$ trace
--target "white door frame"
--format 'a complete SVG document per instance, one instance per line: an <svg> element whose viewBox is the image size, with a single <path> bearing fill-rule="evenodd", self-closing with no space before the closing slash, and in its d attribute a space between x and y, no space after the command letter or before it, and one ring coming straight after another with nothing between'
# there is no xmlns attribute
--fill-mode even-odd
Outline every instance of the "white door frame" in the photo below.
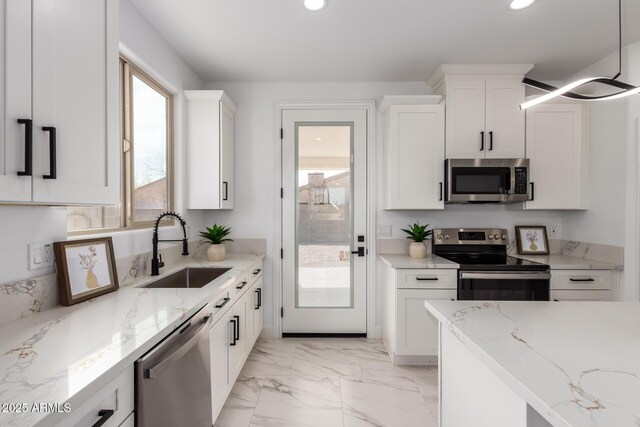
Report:
<svg viewBox="0 0 640 427"><path fill-rule="evenodd" d="M378 338L379 333L376 329L376 236L375 228L376 204L376 190L377 186L375 170L377 145L376 138L376 112L375 101L364 101L275 101L275 112L274 144L276 148L276 179L274 191L275 197L280 198L282 184L282 147L281 143L282 115L283 110L296 109L300 110L327 109L358 109L365 110L367 114L367 237L366 247L369 253L366 259L367 289L366 293L367 297L367 338ZM275 239L272 244L272 252L275 256L274 264L273 309L273 338L282 338L283 326L281 315L281 308L283 304L283 269L282 260L279 255L283 246L282 237L282 208L281 203L276 203Z"/></svg>

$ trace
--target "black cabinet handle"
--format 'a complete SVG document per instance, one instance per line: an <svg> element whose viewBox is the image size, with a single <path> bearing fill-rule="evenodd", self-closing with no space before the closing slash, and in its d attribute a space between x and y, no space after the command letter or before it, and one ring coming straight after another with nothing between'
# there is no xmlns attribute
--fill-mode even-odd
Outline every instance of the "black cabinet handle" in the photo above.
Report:
<svg viewBox="0 0 640 427"><path fill-rule="evenodd" d="M235 332L235 339L236 341L240 340L240 316L236 315L234 316L233 316L237 321L237 325L236 323L237 328Z"/></svg>
<svg viewBox="0 0 640 427"><path fill-rule="evenodd" d="M492 151L493 149L493 131L490 131L489 134L489 149L487 150Z"/></svg>
<svg viewBox="0 0 640 427"><path fill-rule="evenodd" d="M437 281L440 280L436 277L416 277L416 280L421 281Z"/></svg>
<svg viewBox="0 0 640 427"><path fill-rule="evenodd" d="M443 184L441 181L439 184L439 201L443 201Z"/></svg>
<svg viewBox="0 0 640 427"><path fill-rule="evenodd" d="M553 299L554 302L559 302L559 300L557 299Z"/></svg>
<svg viewBox="0 0 640 427"><path fill-rule="evenodd" d="M246 287L247 283L246 281L242 281L240 285L236 286L236 289L240 289L244 288L245 285Z"/></svg>
<svg viewBox="0 0 640 427"><path fill-rule="evenodd" d="M223 201L227 201L228 199L228 182L224 181L223 184L223 192L224 196L223 197Z"/></svg>
<svg viewBox="0 0 640 427"><path fill-rule="evenodd" d="M92 427L99 427L103 425L115 414L115 410L109 409L110 410L103 409L98 412L98 415L100 418L97 422L92 425Z"/></svg>
<svg viewBox="0 0 640 427"><path fill-rule="evenodd" d="M46 179L57 179L57 152L56 154L57 146L57 142L56 140L57 132L55 127L43 127L42 130L49 133L49 157L50 171L49 175L44 175L43 178Z"/></svg>
<svg viewBox="0 0 640 427"><path fill-rule="evenodd" d="M222 303L221 304L217 304L216 303L215 308L221 308L225 306L230 300L230 298L224 298Z"/></svg>
<svg viewBox="0 0 640 427"><path fill-rule="evenodd" d="M257 295L258 300L257 304L255 308L256 310L261 308L261 288L259 288L255 290L255 292Z"/></svg>
<svg viewBox="0 0 640 427"><path fill-rule="evenodd" d="M32 147L33 149L33 127L31 119L18 119L17 122L22 125L25 125L25 160L24 171L18 171L17 174L19 176L32 176L33 162Z"/></svg>
<svg viewBox="0 0 640 427"><path fill-rule="evenodd" d="M234 319L230 319L230 322L233 323L233 328L232 341L230 344L230 346L236 346L237 342L236 333L237 323L235 317ZM238 316L233 316L236 317Z"/></svg>
<svg viewBox="0 0 640 427"><path fill-rule="evenodd" d="M485 133L483 130L480 134L481 136L481 144L480 151L484 151L484 147Z"/></svg>
<svg viewBox="0 0 640 427"><path fill-rule="evenodd" d="M259 274L262 270L261 269L257 269L253 271L254 276L255 275Z"/></svg>
<svg viewBox="0 0 640 427"><path fill-rule="evenodd" d="M572 282L593 282L596 281L592 278L582 278L578 279L570 278L569 280Z"/></svg>
<svg viewBox="0 0 640 427"><path fill-rule="evenodd" d="M536 183L532 182L530 183L531 195L530 201L534 201L535 199L535 184Z"/></svg>

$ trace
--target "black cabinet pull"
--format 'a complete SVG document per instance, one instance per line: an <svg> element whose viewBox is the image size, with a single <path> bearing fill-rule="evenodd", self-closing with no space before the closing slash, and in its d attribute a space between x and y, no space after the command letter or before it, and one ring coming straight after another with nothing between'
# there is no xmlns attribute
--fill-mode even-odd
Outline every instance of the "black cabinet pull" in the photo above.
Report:
<svg viewBox="0 0 640 427"><path fill-rule="evenodd" d="M554 302L559 302L559 300L557 299L553 299Z"/></svg>
<svg viewBox="0 0 640 427"><path fill-rule="evenodd" d="M56 140L57 132L55 127L43 127L42 130L49 133L49 157L50 171L48 175L43 176L44 179L57 179L57 142Z"/></svg>
<svg viewBox="0 0 640 427"><path fill-rule="evenodd" d="M492 151L493 149L493 131L490 131L489 134L489 149L487 150Z"/></svg>
<svg viewBox="0 0 640 427"><path fill-rule="evenodd" d="M227 201L228 199L228 182L224 181L223 184L223 192L224 196L223 197L223 201Z"/></svg>
<svg viewBox="0 0 640 427"><path fill-rule="evenodd" d="M530 201L534 201L535 199L535 184L536 183L532 182L530 183L531 195Z"/></svg>
<svg viewBox="0 0 640 427"><path fill-rule="evenodd" d="M437 281L440 280L436 277L416 277L416 280L421 281Z"/></svg>
<svg viewBox="0 0 640 427"><path fill-rule="evenodd" d="M572 282L593 282L596 281L592 278L582 278L578 279L570 278L569 280Z"/></svg>
<svg viewBox="0 0 640 427"><path fill-rule="evenodd" d="M221 308L225 306L230 300L230 298L224 298L222 303L221 304L217 304L216 303L215 308Z"/></svg>
<svg viewBox="0 0 640 427"><path fill-rule="evenodd" d="M33 146L33 127L31 119L18 119L17 122L22 125L25 125L25 158L24 171L18 171L17 174L19 176L32 176L33 162L32 148Z"/></svg>
<svg viewBox="0 0 640 427"><path fill-rule="evenodd" d="M441 181L439 184L439 201L443 201L443 184Z"/></svg>
<svg viewBox="0 0 640 427"><path fill-rule="evenodd" d="M484 151L484 147L485 133L483 130L480 134L481 136L481 144L480 151Z"/></svg>
<svg viewBox="0 0 640 427"><path fill-rule="evenodd" d="M103 425L115 414L115 410L109 409L110 410L103 409L98 412L98 415L100 418L97 422L92 425L92 427L99 427Z"/></svg>
<svg viewBox="0 0 640 427"><path fill-rule="evenodd" d="M261 269L257 269L253 271L254 276L255 275L259 274L262 270Z"/></svg>
<svg viewBox="0 0 640 427"><path fill-rule="evenodd" d="M233 328L232 341L230 344L230 346L236 346L237 343L236 332L237 325L235 317L234 319L230 319L230 322L233 324ZM236 317L238 316L233 316Z"/></svg>
<svg viewBox="0 0 640 427"><path fill-rule="evenodd" d="M235 332L235 339L236 341L240 340L240 316L236 315L234 316L233 316L237 321L237 328Z"/></svg>
<svg viewBox="0 0 640 427"><path fill-rule="evenodd" d="M246 281L242 281L240 285L236 286L236 289L243 289L244 287L245 285L246 287L247 283Z"/></svg>
<svg viewBox="0 0 640 427"><path fill-rule="evenodd" d="M259 288L255 290L256 295L257 293L257 297L258 299L257 304L255 308L256 310L260 309L262 304L261 303L261 288Z"/></svg>

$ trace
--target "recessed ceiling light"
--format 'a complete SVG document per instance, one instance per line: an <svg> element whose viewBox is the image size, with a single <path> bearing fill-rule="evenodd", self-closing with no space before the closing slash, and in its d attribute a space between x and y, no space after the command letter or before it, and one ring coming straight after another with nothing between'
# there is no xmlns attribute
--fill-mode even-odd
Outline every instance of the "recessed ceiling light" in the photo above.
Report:
<svg viewBox="0 0 640 427"><path fill-rule="evenodd" d="M536 0L512 0L510 6L510 8L514 10L518 10L523 9L532 5L535 1Z"/></svg>
<svg viewBox="0 0 640 427"><path fill-rule="evenodd" d="M316 137L315 140L318 141L322 141L322 138L320 137Z"/></svg>
<svg viewBox="0 0 640 427"><path fill-rule="evenodd" d="M328 0L304 0L304 4L305 8L311 11L318 11L324 9L327 5Z"/></svg>

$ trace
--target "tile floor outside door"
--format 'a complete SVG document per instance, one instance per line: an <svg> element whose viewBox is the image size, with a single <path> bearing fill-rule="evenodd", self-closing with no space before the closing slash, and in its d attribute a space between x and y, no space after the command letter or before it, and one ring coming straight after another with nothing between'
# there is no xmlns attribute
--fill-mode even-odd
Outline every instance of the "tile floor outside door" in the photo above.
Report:
<svg viewBox="0 0 640 427"><path fill-rule="evenodd" d="M378 340L331 338L296 339L291 338L279 340L258 340L215 425L221 427L274 426L297 426L358 427L362 426L391 427L435 427L437 414L437 367L413 367L392 365L384 345Z"/></svg>

